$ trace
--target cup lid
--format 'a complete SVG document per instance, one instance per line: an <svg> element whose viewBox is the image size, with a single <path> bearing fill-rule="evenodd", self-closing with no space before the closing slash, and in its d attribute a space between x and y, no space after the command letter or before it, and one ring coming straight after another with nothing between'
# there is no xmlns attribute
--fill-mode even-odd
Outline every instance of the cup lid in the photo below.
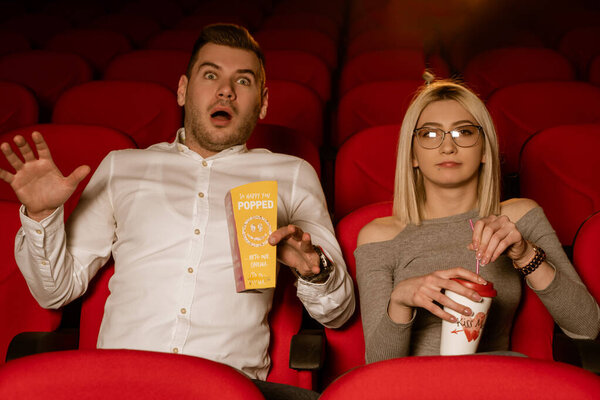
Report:
<svg viewBox="0 0 600 400"><path fill-rule="evenodd" d="M486 285L478 284L471 281L466 280L457 278L450 278L453 280L461 284L466 287L477 291L480 296L485 297L496 297L497 293L493 286L493 283L488 281Z"/></svg>

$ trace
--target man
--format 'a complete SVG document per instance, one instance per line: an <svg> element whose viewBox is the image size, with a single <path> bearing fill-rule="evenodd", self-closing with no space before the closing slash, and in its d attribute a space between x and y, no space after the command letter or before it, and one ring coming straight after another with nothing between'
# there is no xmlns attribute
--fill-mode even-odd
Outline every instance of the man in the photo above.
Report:
<svg viewBox="0 0 600 400"><path fill-rule="evenodd" d="M236 293L224 205L225 194L232 188L253 181L278 180L278 228L269 238L270 244L278 246L278 259L298 274L297 293L310 315L326 326L339 328L354 311L352 282L346 271L326 208L325 201L316 173L306 162L297 158L258 150L248 151L245 144L258 119L266 115L268 100L262 54L257 44L245 29L232 25L215 25L205 28L197 42L186 74L180 78L176 101L185 109L184 126L173 143L160 143L143 150L112 151L97 168L65 229L62 206L89 171L89 167L81 166L65 178L52 162L49 150L39 132L31 134L39 155L37 160L24 138L17 136L14 140L24 159L23 163L5 142L0 147L15 170L14 174L0 169L0 177L11 185L22 203L21 216L23 227L17 234L15 252L18 264L35 298L44 307L57 308L82 295L93 276L112 255L115 266L98 341L98 348L125 348L195 355L232 365L258 381L266 379L270 362L268 355L269 333L266 316L271 306L273 289L257 293ZM266 393L272 390L259 381L258 386Z"/></svg>

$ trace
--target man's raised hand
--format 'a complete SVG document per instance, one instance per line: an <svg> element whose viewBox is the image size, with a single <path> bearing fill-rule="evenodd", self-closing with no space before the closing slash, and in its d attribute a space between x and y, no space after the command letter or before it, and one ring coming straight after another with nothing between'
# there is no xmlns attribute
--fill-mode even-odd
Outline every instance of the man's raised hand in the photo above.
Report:
<svg viewBox="0 0 600 400"><path fill-rule="evenodd" d="M13 138L24 160L21 160L8 143L0 143L0 149L10 164L15 170L14 174L0 168L0 178L11 185L20 202L25 205L29 217L35 220L40 221L51 214L60 206L64 204L73 193L78 185L90 172L90 167L85 165L77 167L69 176L65 177L53 162L49 149L40 132L32 132L32 138L38 154L37 158L25 138L19 135Z"/></svg>

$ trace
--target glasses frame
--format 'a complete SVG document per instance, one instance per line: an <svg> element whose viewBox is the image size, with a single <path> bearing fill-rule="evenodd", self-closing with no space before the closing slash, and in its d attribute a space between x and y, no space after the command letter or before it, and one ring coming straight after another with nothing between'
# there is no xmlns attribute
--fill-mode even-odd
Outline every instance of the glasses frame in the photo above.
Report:
<svg viewBox="0 0 600 400"><path fill-rule="evenodd" d="M437 146L433 147L426 147L421 143L418 135L417 134L418 131L427 128L425 125L425 127L415 128L413 131L413 135L420 146L425 149L431 149L431 150L439 148L443 143L447 134L449 134L454 144L459 147L464 148L468 148L476 146L478 143L480 138L484 132L482 127L478 125L472 124L465 124L467 125L462 125L452 129L448 131L444 131L443 129L439 128L429 128L432 129L438 130L444 133L444 135L442 139ZM474 144L468 146L464 146L457 143L455 139L451 133L465 127L473 127L477 128L478 135L476 140Z"/></svg>

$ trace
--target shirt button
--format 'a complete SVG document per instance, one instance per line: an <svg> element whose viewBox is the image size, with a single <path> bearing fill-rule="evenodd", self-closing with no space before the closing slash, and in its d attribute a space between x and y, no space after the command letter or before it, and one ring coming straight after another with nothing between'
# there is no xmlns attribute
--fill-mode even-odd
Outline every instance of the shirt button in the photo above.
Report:
<svg viewBox="0 0 600 400"><path fill-rule="evenodd" d="M181 308L180 312L182 313L180 314L186 314L187 310L185 308Z"/></svg>
<svg viewBox="0 0 600 400"><path fill-rule="evenodd" d="M179 349L176 347L172 349L172 352L176 354L179 353Z"/></svg>
<svg viewBox="0 0 600 400"><path fill-rule="evenodd" d="M200 234L200 230L199 229L195 229L194 232L197 236L198 235Z"/></svg>
<svg viewBox="0 0 600 400"><path fill-rule="evenodd" d="M206 167L208 164L206 161L202 161L202 166Z"/></svg>
<svg viewBox="0 0 600 400"><path fill-rule="evenodd" d="M200 198L204 198L204 193L203 192L199 192L198 195Z"/></svg>
<svg viewBox="0 0 600 400"><path fill-rule="evenodd" d="M190 266L187 270L189 274L190 272L190 274L194 272L193 268L191 267Z"/></svg>
<svg viewBox="0 0 600 400"><path fill-rule="evenodd" d="M41 265L46 265L49 263L47 261L43 261L42 260Z"/></svg>
<svg viewBox="0 0 600 400"><path fill-rule="evenodd" d="M42 234L42 231L38 229L35 231L37 234Z"/></svg>

